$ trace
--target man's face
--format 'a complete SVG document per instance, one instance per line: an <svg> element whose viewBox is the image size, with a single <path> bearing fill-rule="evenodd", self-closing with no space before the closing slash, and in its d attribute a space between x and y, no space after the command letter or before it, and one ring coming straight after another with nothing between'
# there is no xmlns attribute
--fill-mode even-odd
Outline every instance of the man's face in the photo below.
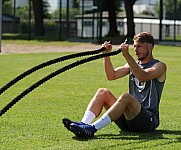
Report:
<svg viewBox="0 0 181 150"><path fill-rule="evenodd" d="M148 54L149 56L149 52L148 48L149 44L147 43L142 43L134 41L133 48L134 46L134 50L138 60L142 61L147 58Z"/></svg>

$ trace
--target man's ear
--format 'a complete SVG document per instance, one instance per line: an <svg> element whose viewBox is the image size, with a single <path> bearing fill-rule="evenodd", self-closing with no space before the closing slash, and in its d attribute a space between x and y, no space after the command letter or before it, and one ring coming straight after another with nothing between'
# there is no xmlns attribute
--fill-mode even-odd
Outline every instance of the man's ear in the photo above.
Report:
<svg viewBox="0 0 181 150"><path fill-rule="evenodd" d="M149 43L148 48L150 52L153 48L153 45L151 44L150 45Z"/></svg>

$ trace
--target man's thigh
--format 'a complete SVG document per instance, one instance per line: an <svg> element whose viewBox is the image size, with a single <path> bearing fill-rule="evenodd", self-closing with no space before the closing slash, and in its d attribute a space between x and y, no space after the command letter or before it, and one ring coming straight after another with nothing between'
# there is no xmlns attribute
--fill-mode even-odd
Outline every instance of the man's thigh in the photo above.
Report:
<svg viewBox="0 0 181 150"><path fill-rule="evenodd" d="M141 106L141 110L140 112L136 117L131 120L126 120L125 116L123 115L116 121L115 122L118 127L122 130L128 131L143 132L149 132L154 130L156 126L155 125L155 118L154 114L146 110L142 107Z"/></svg>
<svg viewBox="0 0 181 150"><path fill-rule="evenodd" d="M129 94L130 93L125 93L120 97L120 101L122 101L123 99L123 103L125 100L127 104L126 103L126 108L123 113L124 113L125 118L128 120L132 120L134 118L140 113L141 109L141 105L136 98Z"/></svg>

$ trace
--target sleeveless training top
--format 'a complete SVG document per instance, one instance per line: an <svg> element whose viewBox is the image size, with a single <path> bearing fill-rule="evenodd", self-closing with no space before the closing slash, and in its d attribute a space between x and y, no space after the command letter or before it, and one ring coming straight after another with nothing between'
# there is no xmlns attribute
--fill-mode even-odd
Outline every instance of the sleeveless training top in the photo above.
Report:
<svg viewBox="0 0 181 150"><path fill-rule="evenodd" d="M163 82L159 82L156 78L145 82L139 82L139 81L134 75L132 72L133 71L130 71L129 84L129 93L137 99L145 109L150 111L150 112L154 113L158 120L159 123L159 105L161 96L165 81ZM139 62L138 61L139 66L143 69L146 69L151 67L155 64L159 62L159 60L156 60L154 59L148 63L144 64L139 64Z"/></svg>

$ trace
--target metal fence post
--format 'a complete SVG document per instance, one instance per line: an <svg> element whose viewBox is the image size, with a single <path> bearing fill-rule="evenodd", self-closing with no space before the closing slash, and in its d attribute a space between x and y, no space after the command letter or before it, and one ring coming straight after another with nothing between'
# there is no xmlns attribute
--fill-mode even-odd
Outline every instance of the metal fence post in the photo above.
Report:
<svg viewBox="0 0 181 150"><path fill-rule="evenodd" d="M102 43L102 0L99 1L100 17L99 20L100 21L99 26L99 43Z"/></svg>
<svg viewBox="0 0 181 150"><path fill-rule="evenodd" d="M0 53L1 51L1 47L2 33L2 0L0 0Z"/></svg>
<svg viewBox="0 0 181 150"><path fill-rule="evenodd" d="M61 33L62 29L61 30L62 25L61 21L62 19L62 0L60 0L59 3L59 40L61 40L62 32Z"/></svg>
<svg viewBox="0 0 181 150"><path fill-rule="evenodd" d="M160 0L160 15L159 13L160 18L159 31L159 41L162 41L162 27L163 13L163 0Z"/></svg>
<svg viewBox="0 0 181 150"><path fill-rule="evenodd" d="M81 26L82 24L81 34L81 38L85 37L84 36L84 0L82 0L82 9L81 7L82 11L82 23Z"/></svg>
<svg viewBox="0 0 181 150"><path fill-rule="evenodd" d="M69 23L69 3L70 5L69 0L67 0L67 4L66 13L66 29L67 27L66 32L67 32L66 37L68 40L69 36L69 26L70 28Z"/></svg>
<svg viewBox="0 0 181 150"><path fill-rule="evenodd" d="M28 28L28 39L31 40L31 0L29 0L29 16L28 21L29 19L28 23L29 21Z"/></svg>

